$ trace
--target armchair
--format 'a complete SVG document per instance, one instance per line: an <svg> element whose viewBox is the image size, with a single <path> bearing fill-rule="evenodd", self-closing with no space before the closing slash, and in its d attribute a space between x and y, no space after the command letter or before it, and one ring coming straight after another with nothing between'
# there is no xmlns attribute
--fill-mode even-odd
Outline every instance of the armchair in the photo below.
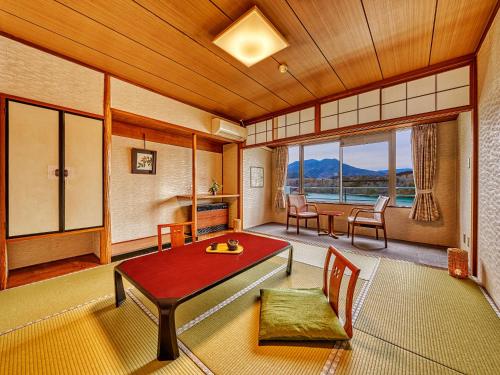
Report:
<svg viewBox="0 0 500 375"><path fill-rule="evenodd" d="M299 235L299 222L301 219L305 219L307 229L308 225L308 219L316 219L318 235L320 233L319 216L317 206L314 204L308 203L304 194L289 194L287 197L287 231L289 228L289 221L290 217L296 218L296 231ZM311 206L312 210L309 209Z"/></svg>
<svg viewBox="0 0 500 375"><path fill-rule="evenodd" d="M364 207L353 207L348 217L348 229L347 236L352 235L351 242L354 245L354 231L356 226L374 228L376 231L376 239L379 240L378 229L383 229L385 244L385 248L387 248L386 223L385 222L385 211L390 199L389 197L383 196L379 196L375 204L372 209ZM372 217L360 216L363 213L371 214Z"/></svg>

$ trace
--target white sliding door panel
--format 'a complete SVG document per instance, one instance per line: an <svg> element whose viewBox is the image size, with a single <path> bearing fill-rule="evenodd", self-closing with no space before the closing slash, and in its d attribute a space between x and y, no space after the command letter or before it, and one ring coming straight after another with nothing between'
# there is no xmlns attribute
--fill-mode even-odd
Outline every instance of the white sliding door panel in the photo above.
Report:
<svg viewBox="0 0 500 375"><path fill-rule="evenodd" d="M65 131L65 167L68 172L65 182L65 230L79 229L103 225L103 161L102 157L103 151L103 121L65 113L64 117Z"/></svg>
<svg viewBox="0 0 500 375"><path fill-rule="evenodd" d="M59 112L50 109L9 101L8 106L8 236L16 236L59 231L59 179L54 175L59 163Z"/></svg>

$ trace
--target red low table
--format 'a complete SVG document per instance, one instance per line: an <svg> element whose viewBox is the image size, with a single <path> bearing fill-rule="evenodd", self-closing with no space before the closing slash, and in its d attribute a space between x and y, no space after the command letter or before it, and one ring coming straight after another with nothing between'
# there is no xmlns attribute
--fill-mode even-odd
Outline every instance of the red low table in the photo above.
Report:
<svg viewBox="0 0 500 375"><path fill-rule="evenodd" d="M319 233L321 234L328 235L336 239L338 238L338 234L335 233L334 228L334 218L337 216L342 216L344 213L340 211L324 210L323 211L319 211L318 215L323 215L328 216L328 231L325 233Z"/></svg>
<svg viewBox="0 0 500 375"><path fill-rule="evenodd" d="M293 248L288 242L245 233L233 233L167 250L124 261L114 268L115 296L116 307L120 306L126 298L123 286L122 276L128 280L158 307L159 315L159 327L157 360L173 360L179 356L175 323L175 310L178 305L284 251L289 250L287 269L287 275L291 273L293 254ZM223 243L230 239L237 239L245 250L240 254L208 254L205 249L213 242Z"/></svg>

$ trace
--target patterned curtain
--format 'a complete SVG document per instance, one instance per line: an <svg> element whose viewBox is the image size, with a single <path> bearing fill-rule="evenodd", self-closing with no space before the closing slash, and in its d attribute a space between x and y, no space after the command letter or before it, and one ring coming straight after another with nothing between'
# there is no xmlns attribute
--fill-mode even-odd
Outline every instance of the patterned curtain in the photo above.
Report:
<svg viewBox="0 0 500 375"><path fill-rule="evenodd" d="M279 146L274 149L272 154L273 172L273 179L274 201L274 207L278 209L284 209L286 206L286 196L284 190L286 182L288 161L288 146Z"/></svg>
<svg viewBox="0 0 500 375"><path fill-rule="evenodd" d="M440 215L432 189L433 189L436 166L437 162L436 158L437 150L437 129L436 124L427 124L412 127L412 155L414 179L416 190L416 195L409 217L414 220L421 221L435 221L439 219Z"/></svg>

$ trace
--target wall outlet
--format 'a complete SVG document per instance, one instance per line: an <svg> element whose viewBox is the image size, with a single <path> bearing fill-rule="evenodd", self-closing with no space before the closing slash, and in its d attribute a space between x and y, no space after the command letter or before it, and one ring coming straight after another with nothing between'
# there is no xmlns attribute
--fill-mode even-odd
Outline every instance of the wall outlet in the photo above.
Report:
<svg viewBox="0 0 500 375"><path fill-rule="evenodd" d="M467 247L470 247L470 237L467 237Z"/></svg>
<svg viewBox="0 0 500 375"><path fill-rule="evenodd" d="M467 234L463 233L463 244L466 244L466 235Z"/></svg>

